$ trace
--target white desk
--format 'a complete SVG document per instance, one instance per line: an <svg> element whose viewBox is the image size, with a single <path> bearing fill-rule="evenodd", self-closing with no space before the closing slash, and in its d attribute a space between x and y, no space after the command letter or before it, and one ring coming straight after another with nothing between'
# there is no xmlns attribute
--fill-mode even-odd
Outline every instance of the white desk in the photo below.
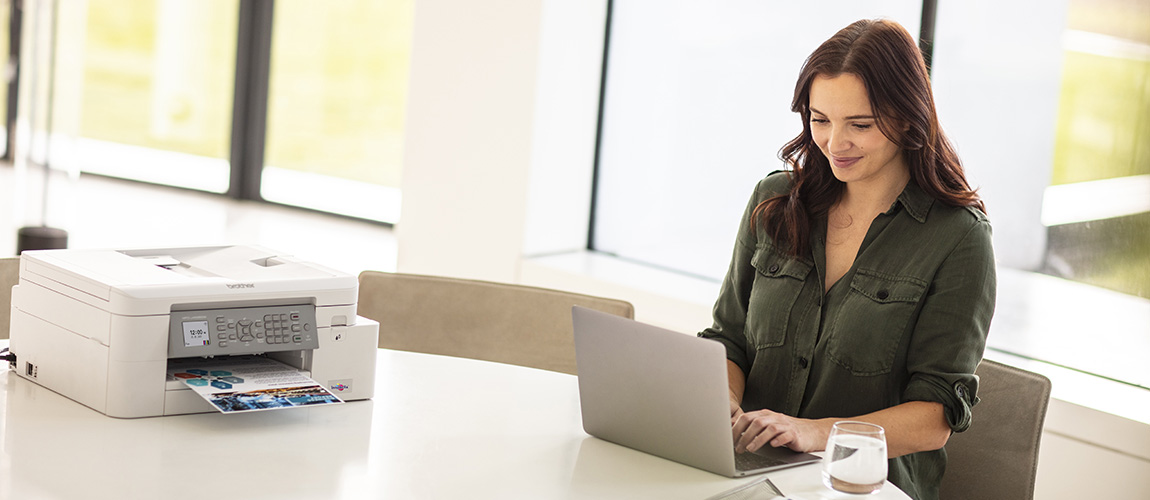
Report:
<svg viewBox="0 0 1150 500"><path fill-rule="evenodd" d="M568 375L483 361L379 350L376 398L337 406L270 411L235 415L205 414L125 420L107 417L0 368L0 499L155 498L204 500L212 498L339 499L381 498L410 499L484 498L497 499L613 498L702 499L745 483L750 479L729 479L589 437L581 428L576 377ZM796 499L861 498L832 492L822 487L818 464L772 473L769 478L785 493ZM907 499L906 495L889 483L875 499Z"/></svg>

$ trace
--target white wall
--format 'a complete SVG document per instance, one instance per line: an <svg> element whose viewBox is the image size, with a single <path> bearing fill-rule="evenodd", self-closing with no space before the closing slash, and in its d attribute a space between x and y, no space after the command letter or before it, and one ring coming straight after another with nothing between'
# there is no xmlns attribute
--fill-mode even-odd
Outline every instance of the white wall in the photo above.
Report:
<svg viewBox="0 0 1150 500"><path fill-rule="evenodd" d="M395 227L398 243L398 271L414 273L436 274L500 281L514 281L523 244L528 180L531 161L542 0L420 0L415 9L402 190L401 222Z"/></svg>
<svg viewBox="0 0 1150 500"><path fill-rule="evenodd" d="M606 11L606 0L500 0L492 3L461 0L429 0L416 3L401 216L396 228L399 243L397 268L402 272L445 275L508 282L519 282L522 257L585 249L588 227Z"/></svg>

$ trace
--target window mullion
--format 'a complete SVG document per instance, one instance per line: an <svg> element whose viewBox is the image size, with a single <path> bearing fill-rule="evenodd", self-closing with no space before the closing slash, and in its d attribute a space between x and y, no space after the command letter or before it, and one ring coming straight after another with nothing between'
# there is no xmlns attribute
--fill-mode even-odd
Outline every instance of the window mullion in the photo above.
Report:
<svg viewBox="0 0 1150 500"><path fill-rule="evenodd" d="M238 27L231 147L231 179L228 194L232 198L259 200L266 137L274 0L241 0Z"/></svg>

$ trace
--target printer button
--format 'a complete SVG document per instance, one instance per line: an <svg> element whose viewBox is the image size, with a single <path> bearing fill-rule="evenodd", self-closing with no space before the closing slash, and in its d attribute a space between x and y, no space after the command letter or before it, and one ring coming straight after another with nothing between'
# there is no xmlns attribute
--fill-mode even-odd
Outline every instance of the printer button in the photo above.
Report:
<svg viewBox="0 0 1150 500"><path fill-rule="evenodd" d="M291 331L294 333L298 333L302 331L301 326L298 324L293 324L291 327Z"/></svg>
<svg viewBox="0 0 1150 500"><path fill-rule="evenodd" d="M303 339L302 335L295 335L292 340L296 343L300 343L304 340Z"/></svg>
<svg viewBox="0 0 1150 500"><path fill-rule="evenodd" d="M226 322L226 318L223 316L217 316L215 320L218 323L224 323Z"/></svg>
<svg viewBox="0 0 1150 500"><path fill-rule="evenodd" d="M233 333L228 336L229 341L230 340L237 340L237 338L236 334Z"/></svg>
<svg viewBox="0 0 1150 500"><path fill-rule="evenodd" d="M220 324L222 325L217 325L217 331L222 332L228 331L226 325L224 325Z"/></svg>
<svg viewBox="0 0 1150 500"><path fill-rule="evenodd" d="M264 337L264 332L260 331L261 332L256 332L255 336L259 339L263 339Z"/></svg>
<svg viewBox="0 0 1150 500"><path fill-rule="evenodd" d="M227 346L227 342L223 340L220 340L217 345L222 348L223 348Z"/></svg>

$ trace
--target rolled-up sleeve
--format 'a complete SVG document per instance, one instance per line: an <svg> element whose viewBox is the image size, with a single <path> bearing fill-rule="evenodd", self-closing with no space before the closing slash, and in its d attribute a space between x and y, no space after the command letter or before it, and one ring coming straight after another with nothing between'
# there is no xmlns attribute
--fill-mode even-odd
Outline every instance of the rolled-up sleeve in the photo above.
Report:
<svg viewBox="0 0 1150 500"><path fill-rule="evenodd" d="M989 222L980 213L977 219L940 266L925 299L911 338L907 358L907 367L910 377L903 394L904 401L927 401L940 403L944 406L947 420L953 432L964 432L972 423L972 408L977 402L978 379L974 372L982 357L995 304L996 288L996 275Z"/></svg>

